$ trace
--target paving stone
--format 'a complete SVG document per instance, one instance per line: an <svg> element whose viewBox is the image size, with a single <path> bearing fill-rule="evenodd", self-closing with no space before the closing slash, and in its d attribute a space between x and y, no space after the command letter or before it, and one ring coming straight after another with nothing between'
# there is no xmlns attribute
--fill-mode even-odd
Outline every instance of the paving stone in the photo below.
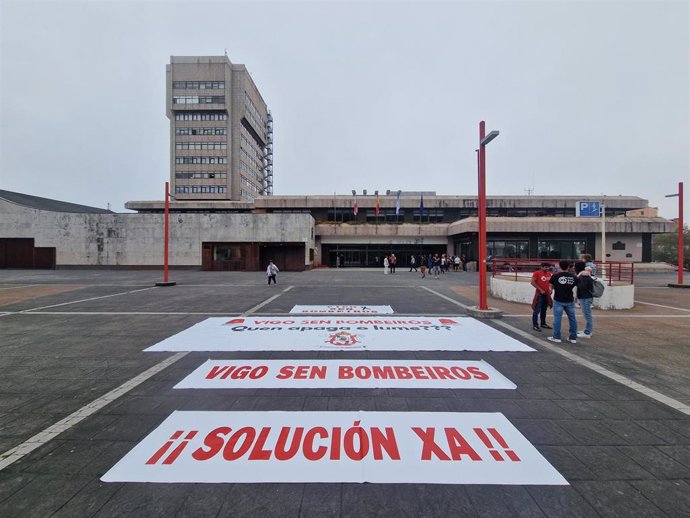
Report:
<svg viewBox="0 0 690 518"><path fill-rule="evenodd" d="M342 497L341 518L358 518L363 516L372 517L385 517L389 516L404 517L414 517L423 516L414 490L409 484L343 484Z"/></svg>
<svg viewBox="0 0 690 518"><path fill-rule="evenodd" d="M539 399L545 399L552 400L559 399L559 394L554 390L554 386L547 386L539 384L519 383L516 391L526 399L534 400Z"/></svg>
<svg viewBox="0 0 690 518"><path fill-rule="evenodd" d="M474 485L466 486L467 494L478 517L496 518L505 517L542 517L546 516L525 488L512 486Z"/></svg>
<svg viewBox="0 0 690 518"><path fill-rule="evenodd" d="M528 486L526 489L530 495L535 501L543 513L547 516L577 518L589 518L597 514L590 504L585 501L577 492L573 487L549 486Z"/></svg>
<svg viewBox="0 0 690 518"><path fill-rule="evenodd" d="M677 518L690 516L690 484L679 480L655 480L651 481L637 481L631 482L631 485L641 493L646 498L662 510L669 516Z"/></svg>
<svg viewBox="0 0 690 518"><path fill-rule="evenodd" d="M341 508L342 504L341 500L342 488L342 484L304 484L301 505L299 515L300 518L315 518L338 517L341 515Z"/></svg>
<svg viewBox="0 0 690 518"><path fill-rule="evenodd" d="M617 445L626 444L626 441L603 423L595 421L573 420L565 421L561 420L556 422L578 441L579 445Z"/></svg>
<svg viewBox="0 0 690 518"><path fill-rule="evenodd" d="M566 410L571 416L580 419L596 420L607 419L628 419L629 415L609 401L595 401L576 400L572 401L554 401L554 403Z"/></svg>
<svg viewBox="0 0 690 518"><path fill-rule="evenodd" d="M597 478L592 470L572 454L566 446L538 446L537 449L557 471L558 470L565 479L570 482L574 480L592 480Z"/></svg>
<svg viewBox="0 0 690 518"><path fill-rule="evenodd" d="M676 461L654 446L619 446L617 449L632 459L658 478L663 479L675 479L690 478L690 467L684 465Z"/></svg>
<svg viewBox="0 0 690 518"><path fill-rule="evenodd" d="M224 486L220 492L218 484L189 484L187 496L182 505L177 511L175 515L176 518L186 518L217 517L226 499L226 491L229 486Z"/></svg>
<svg viewBox="0 0 690 518"><path fill-rule="evenodd" d="M649 419L653 418L662 419L672 419L681 417L683 415L670 408L655 402L645 401L617 401L612 403L626 412L632 417L639 419Z"/></svg>
<svg viewBox="0 0 690 518"><path fill-rule="evenodd" d="M52 515L51 518L64 518L85 517L92 516L97 513L114 494L121 488L122 484L114 483L105 483L98 480L92 480L86 485Z"/></svg>
<svg viewBox="0 0 690 518"><path fill-rule="evenodd" d="M660 445L667 443L658 436L646 430L639 425L639 421L635 420L615 420L605 419L600 422L627 442L627 444L636 445Z"/></svg>
<svg viewBox="0 0 690 518"><path fill-rule="evenodd" d="M575 457L586 465L596 476L599 480L628 480L651 479L655 477L648 471L644 469L637 463L619 449L613 446L568 446L568 451Z"/></svg>
<svg viewBox="0 0 690 518"><path fill-rule="evenodd" d="M97 459L108 446L108 442L91 440L67 441L56 439L47 443L44 448L50 450L46 452L41 450L42 455L38 458L26 457L17 463L13 468L31 472L57 474L63 473L75 475L80 473L93 459Z"/></svg>
<svg viewBox="0 0 690 518"><path fill-rule="evenodd" d="M577 440L567 432L565 428L553 421L542 419L511 419L512 424L534 445L564 445L577 444Z"/></svg>
<svg viewBox="0 0 690 518"><path fill-rule="evenodd" d="M626 518L632 517L639 518L657 518L664 515L663 511L647 499L642 492L629 483L620 481L598 481L580 481L572 482L573 486L584 499L602 516Z"/></svg>
<svg viewBox="0 0 690 518"><path fill-rule="evenodd" d="M302 411L324 411L328 410L328 397L305 397L303 406Z"/></svg>
<svg viewBox="0 0 690 518"><path fill-rule="evenodd" d="M160 424L164 420L158 415L133 415L113 416L107 415L116 419L88 438L97 440L112 441L127 441L140 440L144 437Z"/></svg>
<svg viewBox="0 0 690 518"><path fill-rule="evenodd" d="M668 444L686 444L690 445L690 424L684 421L670 420L635 420L637 425L653 433Z"/></svg>
<svg viewBox="0 0 690 518"><path fill-rule="evenodd" d="M477 516L464 485L415 484L414 488L416 492L415 497L420 512L420 516L457 516L468 517Z"/></svg>
<svg viewBox="0 0 690 518"><path fill-rule="evenodd" d="M41 474L32 478L30 482L2 502L2 514L14 518L49 516L58 510L86 485L89 481L88 477L59 474L53 475Z"/></svg>
<svg viewBox="0 0 690 518"><path fill-rule="evenodd" d="M406 398L408 411L413 412L448 412L448 407L446 403L447 400L443 398Z"/></svg>
<svg viewBox="0 0 690 518"><path fill-rule="evenodd" d="M540 419L550 418L551 419L562 419L571 417L571 415L554 401L542 400L523 400L515 402L523 411L523 415L531 418Z"/></svg>
<svg viewBox="0 0 690 518"><path fill-rule="evenodd" d="M36 477L36 474L30 473L13 473L6 471L0 472L0 505L14 494L20 490L29 483L32 479Z"/></svg>
<svg viewBox="0 0 690 518"><path fill-rule="evenodd" d="M690 446L686 445L673 445L671 446L658 446L658 449L670 457L690 468Z"/></svg>
<svg viewBox="0 0 690 518"><path fill-rule="evenodd" d="M375 402L370 398L342 397L330 397L328 403L328 411L356 411L360 410L367 411L375 411Z"/></svg>
<svg viewBox="0 0 690 518"><path fill-rule="evenodd" d="M292 517L299 516L300 505L302 500L303 484L270 484L234 484L225 492L226 499L218 515L220 517L255 517L259 516Z"/></svg>
<svg viewBox="0 0 690 518"><path fill-rule="evenodd" d="M182 508L187 498L187 494L191 490L190 485L180 484L151 484L131 483L129 484L118 484L118 489L93 516L100 518L130 516L152 517L157 516L174 516L178 509Z"/></svg>

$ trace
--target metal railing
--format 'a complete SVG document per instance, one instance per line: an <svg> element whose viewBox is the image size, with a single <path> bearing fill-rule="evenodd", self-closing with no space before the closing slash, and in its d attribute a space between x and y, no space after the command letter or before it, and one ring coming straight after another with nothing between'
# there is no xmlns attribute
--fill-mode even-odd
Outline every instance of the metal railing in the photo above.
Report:
<svg viewBox="0 0 690 518"><path fill-rule="evenodd" d="M514 276L514 280L530 278L533 272L539 270L542 262L547 262L552 265L552 270L554 273L560 270L558 264L561 259L535 259L495 258L488 263L493 277L500 275L505 278L507 276ZM596 276L601 280L610 286L614 283L619 284L634 284L634 263L627 261L608 261L604 263L600 261L593 261L597 268L596 272ZM578 259L566 259L574 264Z"/></svg>

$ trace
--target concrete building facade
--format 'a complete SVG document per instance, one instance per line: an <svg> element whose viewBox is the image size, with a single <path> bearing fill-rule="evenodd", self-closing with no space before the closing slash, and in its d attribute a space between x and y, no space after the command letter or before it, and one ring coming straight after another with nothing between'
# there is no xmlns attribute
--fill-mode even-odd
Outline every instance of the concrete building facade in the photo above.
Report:
<svg viewBox="0 0 690 518"><path fill-rule="evenodd" d="M410 255L437 253L463 255L470 261L477 259L478 230L475 197L426 195L424 199L424 210L420 210L420 198L401 197L397 223L390 220L396 211L396 197L381 197L378 217L374 196L360 196L358 215L354 215L351 196L275 196L258 198L252 202L172 200L171 205L171 265L212 270L260 270L269 257L275 259L281 269L301 270L322 266L377 267L385 254L396 253L400 267L407 265ZM17 266L13 259L3 262L2 247L16 255L20 239L27 255L30 240L33 256L41 259L33 266L46 265L50 258L50 249L54 250L53 266L115 266L152 267L162 265L163 241L163 201L131 201L126 205L139 213L122 214L0 190L0 267ZM573 258L586 251L601 261L601 219L575 217L575 205L583 196L518 196L488 198L487 239L488 253L494 257L555 259ZM650 262L652 234L674 231L675 223L658 217L630 217L630 210L646 208L647 201L632 195L606 198L606 259L612 261Z"/></svg>
<svg viewBox="0 0 690 518"><path fill-rule="evenodd" d="M178 200L237 200L252 201L257 197L273 194L272 117L265 102L245 66L231 63L227 56L171 56L171 61L166 67L166 101L167 115L170 121L170 172L171 192Z"/></svg>

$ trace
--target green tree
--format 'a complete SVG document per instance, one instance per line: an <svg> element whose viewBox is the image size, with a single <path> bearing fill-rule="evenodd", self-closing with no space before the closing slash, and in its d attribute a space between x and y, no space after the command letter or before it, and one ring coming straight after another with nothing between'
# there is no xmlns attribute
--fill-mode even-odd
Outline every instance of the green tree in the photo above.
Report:
<svg viewBox="0 0 690 518"><path fill-rule="evenodd" d="M677 264L678 258L678 232L657 234L652 237L652 260L657 261L666 262L672 264ZM683 229L684 243L684 269L690 269L690 231L686 224Z"/></svg>

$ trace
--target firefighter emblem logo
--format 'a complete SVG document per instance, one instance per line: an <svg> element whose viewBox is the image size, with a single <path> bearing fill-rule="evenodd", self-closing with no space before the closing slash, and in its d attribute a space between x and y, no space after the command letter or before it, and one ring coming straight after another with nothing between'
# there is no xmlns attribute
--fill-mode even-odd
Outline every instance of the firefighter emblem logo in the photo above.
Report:
<svg viewBox="0 0 690 518"><path fill-rule="evenodd" d="M326 342L332 345L341 347L342 346L350 346L359 343L356 335L346 331L340 331L330 335Z"/></svg>

